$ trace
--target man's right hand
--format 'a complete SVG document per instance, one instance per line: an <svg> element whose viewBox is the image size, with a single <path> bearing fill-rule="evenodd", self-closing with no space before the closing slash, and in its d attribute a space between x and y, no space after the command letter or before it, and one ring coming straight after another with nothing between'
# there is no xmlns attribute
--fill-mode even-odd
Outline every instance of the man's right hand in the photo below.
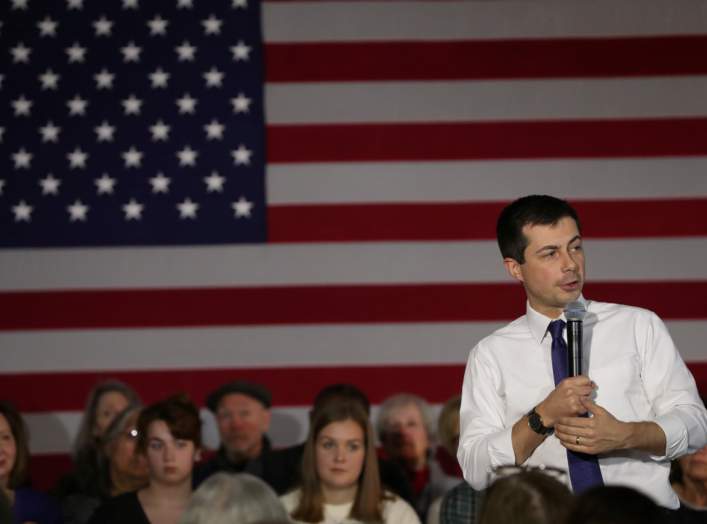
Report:
<svg viewBox="0 0 707 524"><path fill-rule="evenodd" d="M580 398L590 399L593 392L596 386L588 377L581 375L579 376L566 378L559 383L556 387L536 408L536 412L541 416L544 426L549 427L554 427L555 423L564 417L576 417L584 414L588 411L581 402Z"/></svg>

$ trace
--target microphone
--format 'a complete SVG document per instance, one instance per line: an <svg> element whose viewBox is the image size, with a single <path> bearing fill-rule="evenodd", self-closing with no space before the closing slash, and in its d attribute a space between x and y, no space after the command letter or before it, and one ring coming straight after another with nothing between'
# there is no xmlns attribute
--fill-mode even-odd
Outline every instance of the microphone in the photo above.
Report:
<svg viewBox="0 0 707 524"><path fill-rule="evenodd" d="M568 376L572 377L577 376L582 374L582 351L583 319L586 313L586 309L584 303L580 301L575 301L568 304L564 311L567 320L568 364Z"/></svg>

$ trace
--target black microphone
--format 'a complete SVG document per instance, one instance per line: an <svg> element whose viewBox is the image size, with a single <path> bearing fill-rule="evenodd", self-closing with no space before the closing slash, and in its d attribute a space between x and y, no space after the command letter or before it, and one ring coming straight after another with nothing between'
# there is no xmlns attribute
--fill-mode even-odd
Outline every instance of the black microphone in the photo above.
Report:
<svg viewBox="0 0 707 524"><path fill-rule="evenodd" d="M568 376L572 377L577 376L582 374L582 349L583 319L586 313L586 309L584 303L579 301L575 301L568 304L564 311L567 320L568 364Z"/></svg>

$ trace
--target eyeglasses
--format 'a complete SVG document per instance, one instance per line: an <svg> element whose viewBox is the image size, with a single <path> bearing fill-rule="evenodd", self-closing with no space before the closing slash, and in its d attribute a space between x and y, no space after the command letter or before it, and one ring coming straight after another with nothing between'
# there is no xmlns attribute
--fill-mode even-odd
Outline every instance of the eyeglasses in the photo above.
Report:
<svg viewBox="0 0 707 524"><path fill-rule="evenodd" d="M565 484L568 484L569 479L567 471L562 469L543 465L533 466L504 465L493 468L489 474L489 485L499 479L525 472L537 472L545 474Z"/></svg>
<svg viewBox="0 0 707 524"><path fill-rule="evenodd" d="M127 438L131 439L135 439L137 438L139 434L137 429L135 427L124 432L123 435Z"/></svg>

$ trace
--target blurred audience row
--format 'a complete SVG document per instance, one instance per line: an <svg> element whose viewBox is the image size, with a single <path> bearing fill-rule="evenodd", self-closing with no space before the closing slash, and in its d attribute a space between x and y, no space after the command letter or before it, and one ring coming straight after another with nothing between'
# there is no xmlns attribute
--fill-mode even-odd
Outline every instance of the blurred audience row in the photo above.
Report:
<svg viewBox="0 0 707 524"><path fill-rule="evenodd" d="M243 524L310 523L461 524L513 522L524 523L707 522L707 448L674 462L671 480L683 504L679 514L669 514L637 492L621 487L605 487L573 498L562 473L507 467L496 470L497 479L486 492L477 492L464 482L455 457L459 434L459 397L448 400L435 421L429 404L418 396L403 393L386 399L379 407L374 432L368 397L354 385L338 384L325 387L315 398L309 414L309 432L304 444L274 450L268 437L272 401L270 392L262 385L241 381L224 384L208 396L205 404L215 417L221 444L214 454L202 460L202 428L197 406L187 397L179 394L143 408L135 391L121 382L111 381L99 384L89 396L73 452L74 469L60 480L50 497L30 488L27 476L29 457L27 432L23 420L9 403L0 404L0 523L77 524L128 523Z"/></svg>

